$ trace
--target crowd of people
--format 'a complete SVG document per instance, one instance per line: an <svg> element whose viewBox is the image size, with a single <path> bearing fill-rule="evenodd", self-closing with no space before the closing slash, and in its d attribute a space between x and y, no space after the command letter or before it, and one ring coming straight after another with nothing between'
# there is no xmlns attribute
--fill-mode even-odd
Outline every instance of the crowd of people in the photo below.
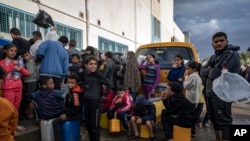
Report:
<svg viewBox="0 0 250 141"><path fill-rule="evenodd" d="M15 130L17 132L25 130L25 127L18 126L18 119L34 119L36 110L39 119L44 120L49 120L53 119L53 127L55 140L58 141L62 140L60 125L67 121L76 120L81 120L88 132L90 141L100 141L100 120L101 114L106 112L109 119L115 118L119 119L127 132L128 140L133 140L139 137L138 124L145 124L148 128L150 132L150 141L158 141L155 135L156 113L156 108L150 99L160 81L160 67L154 53L147 54L146 58L139 65L134 52L130 51L123 55L119 61L119 66L113 59L112 52L106 52L97 59L94 47L88 46L84 53L75 49L77 42L73 39L69 41L66 36L58 37L55 26L51 28L44 39L39 31L34 31L32 39L28 41L21 37L20 30L16 28L11 28L10 33L13 39L12 43L6 44L3 48L3 58L0 62L0 73L2 97L0 99L1 111L3 107L10 116L2 118L9 118L9 125L5 125L5 131L0 133L0 139L5 137L12 141ZM192 137L195 137L196 131L196 125L202 123L200 117L205 100L208 112L203 121L203 126L207 127L208 117L212 121L216 136L216 141L229 140L229 126L232 122L231 111L231 103L224 102L217 97L212 89L212 84L213 80L220 76L222 67L225 65L230 72L239 73L240 69L240 63L236 48L228 47L227 35L222 32L217 32L212 38L212 43L215 53L202 69L198 62L190 62L185 68L183 58L181 55L176 54L173 60L173 65L169 72L165 77L170 81L162 93L162 101L165 107L161 115L161 121L164 133L168 141L173 141L173 125L190 128L192 129ZM143 90L143 94L137 94L142 85ZM145 75L142 76L141 70L145 70ZM69 49L64 48L69 42ZM0 125L4 122L0 119Z"/></svg>

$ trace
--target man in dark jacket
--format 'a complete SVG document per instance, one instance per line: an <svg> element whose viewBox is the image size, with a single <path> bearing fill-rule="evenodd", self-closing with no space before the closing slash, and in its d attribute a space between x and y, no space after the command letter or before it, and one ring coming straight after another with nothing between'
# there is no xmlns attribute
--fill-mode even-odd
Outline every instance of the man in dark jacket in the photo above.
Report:
<svg viewBox="0 0 250 141"><path fill-rule="evenodd" d="M214 92L212 89L213 81L221 75L221 71L223 67L227 68L229 72L234 73L239 73L240 71L240 65L241 67L239 55L237 52L240 48L241 47L236 47L228 44L227 35L223 32L218 32L213 35L212 40L212 45L215 51L215 54L211 56L210 60L207 63L201 70L201 76L206 78L206 93L209 118L213 123L213 125L215 132L216 137L216 141L226 140L230 140L229 127L232 123L231 108L232 103L230 102L225 102L220 99Z"/></svg>
<svg viewBox="0 0 250 141"><path fill-rule="evenodd" d="M103 72L104 76L110 80L111 84L111 88L114 92L116 91L117 79L117 72L115 64L113 60L112 59L112 53L110 52L106 52L105 54L105 58L107 62L106 63L104 66L104 68Z"/></svg>
<svg viewBox="0 0 250 141"><path fill-rule="evenodd" d="M188 100L182 95L181 90L182 90L178 82L170 82L166 88L163 93L163 103L166 109L162 110L161 118L163 129L168 141L173 141L173 126L176 125L183 127L190 128L192 128L195 124L197 122L198 116L196 115L195 108L192 103Z"/></svg>

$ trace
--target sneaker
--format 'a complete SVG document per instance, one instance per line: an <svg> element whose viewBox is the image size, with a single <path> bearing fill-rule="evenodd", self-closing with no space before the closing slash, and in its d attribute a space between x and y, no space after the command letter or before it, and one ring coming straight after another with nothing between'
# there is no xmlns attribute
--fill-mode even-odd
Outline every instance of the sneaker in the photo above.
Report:
<svg viewBox="0 0 250 141"><path fill-rule="evenodd" d="M154 136L155 137L150 137L150 141L158 141L156 137Z"/></svg>

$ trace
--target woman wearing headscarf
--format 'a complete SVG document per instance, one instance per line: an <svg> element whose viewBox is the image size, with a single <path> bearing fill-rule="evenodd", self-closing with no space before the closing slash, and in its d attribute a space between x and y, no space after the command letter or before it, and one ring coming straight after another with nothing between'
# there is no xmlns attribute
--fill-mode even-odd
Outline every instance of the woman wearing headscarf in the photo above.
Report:
<svg viewBox="0 0 250 141"><path fill-rule="evenodd" d="M139 65L135 55L134 52L130 51L128 51L127 56L126 66L125 71L124 82L124 86L129 89L129 92L133 99L134 101L136 94L136 92L138 92L141 86L141 74L139 70Z"/></svg>

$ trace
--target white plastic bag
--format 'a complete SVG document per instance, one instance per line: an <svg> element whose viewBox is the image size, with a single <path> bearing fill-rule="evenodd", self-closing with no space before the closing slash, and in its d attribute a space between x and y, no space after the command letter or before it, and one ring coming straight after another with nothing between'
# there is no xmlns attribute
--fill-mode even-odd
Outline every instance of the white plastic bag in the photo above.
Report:
<svg viewBox="0 0 250 141"><path fill-rule="evenodd" d="M218 97L222 100L226 102L232 102L234 101L239 104L243 104L249 102L250 100L250 84L242 77L239 74L235 73L229 73L227 69L223 69L220 77L219 77L213 81L213 90Z"/></svg>
<svg viewBox="0 0 250 141"><path fill-rule="evenodd" d="M54 120L55 119L52 119L48 120L41 120L41 137L42 141L55 141L54 136L53 126L52 123Z"/></svg>

